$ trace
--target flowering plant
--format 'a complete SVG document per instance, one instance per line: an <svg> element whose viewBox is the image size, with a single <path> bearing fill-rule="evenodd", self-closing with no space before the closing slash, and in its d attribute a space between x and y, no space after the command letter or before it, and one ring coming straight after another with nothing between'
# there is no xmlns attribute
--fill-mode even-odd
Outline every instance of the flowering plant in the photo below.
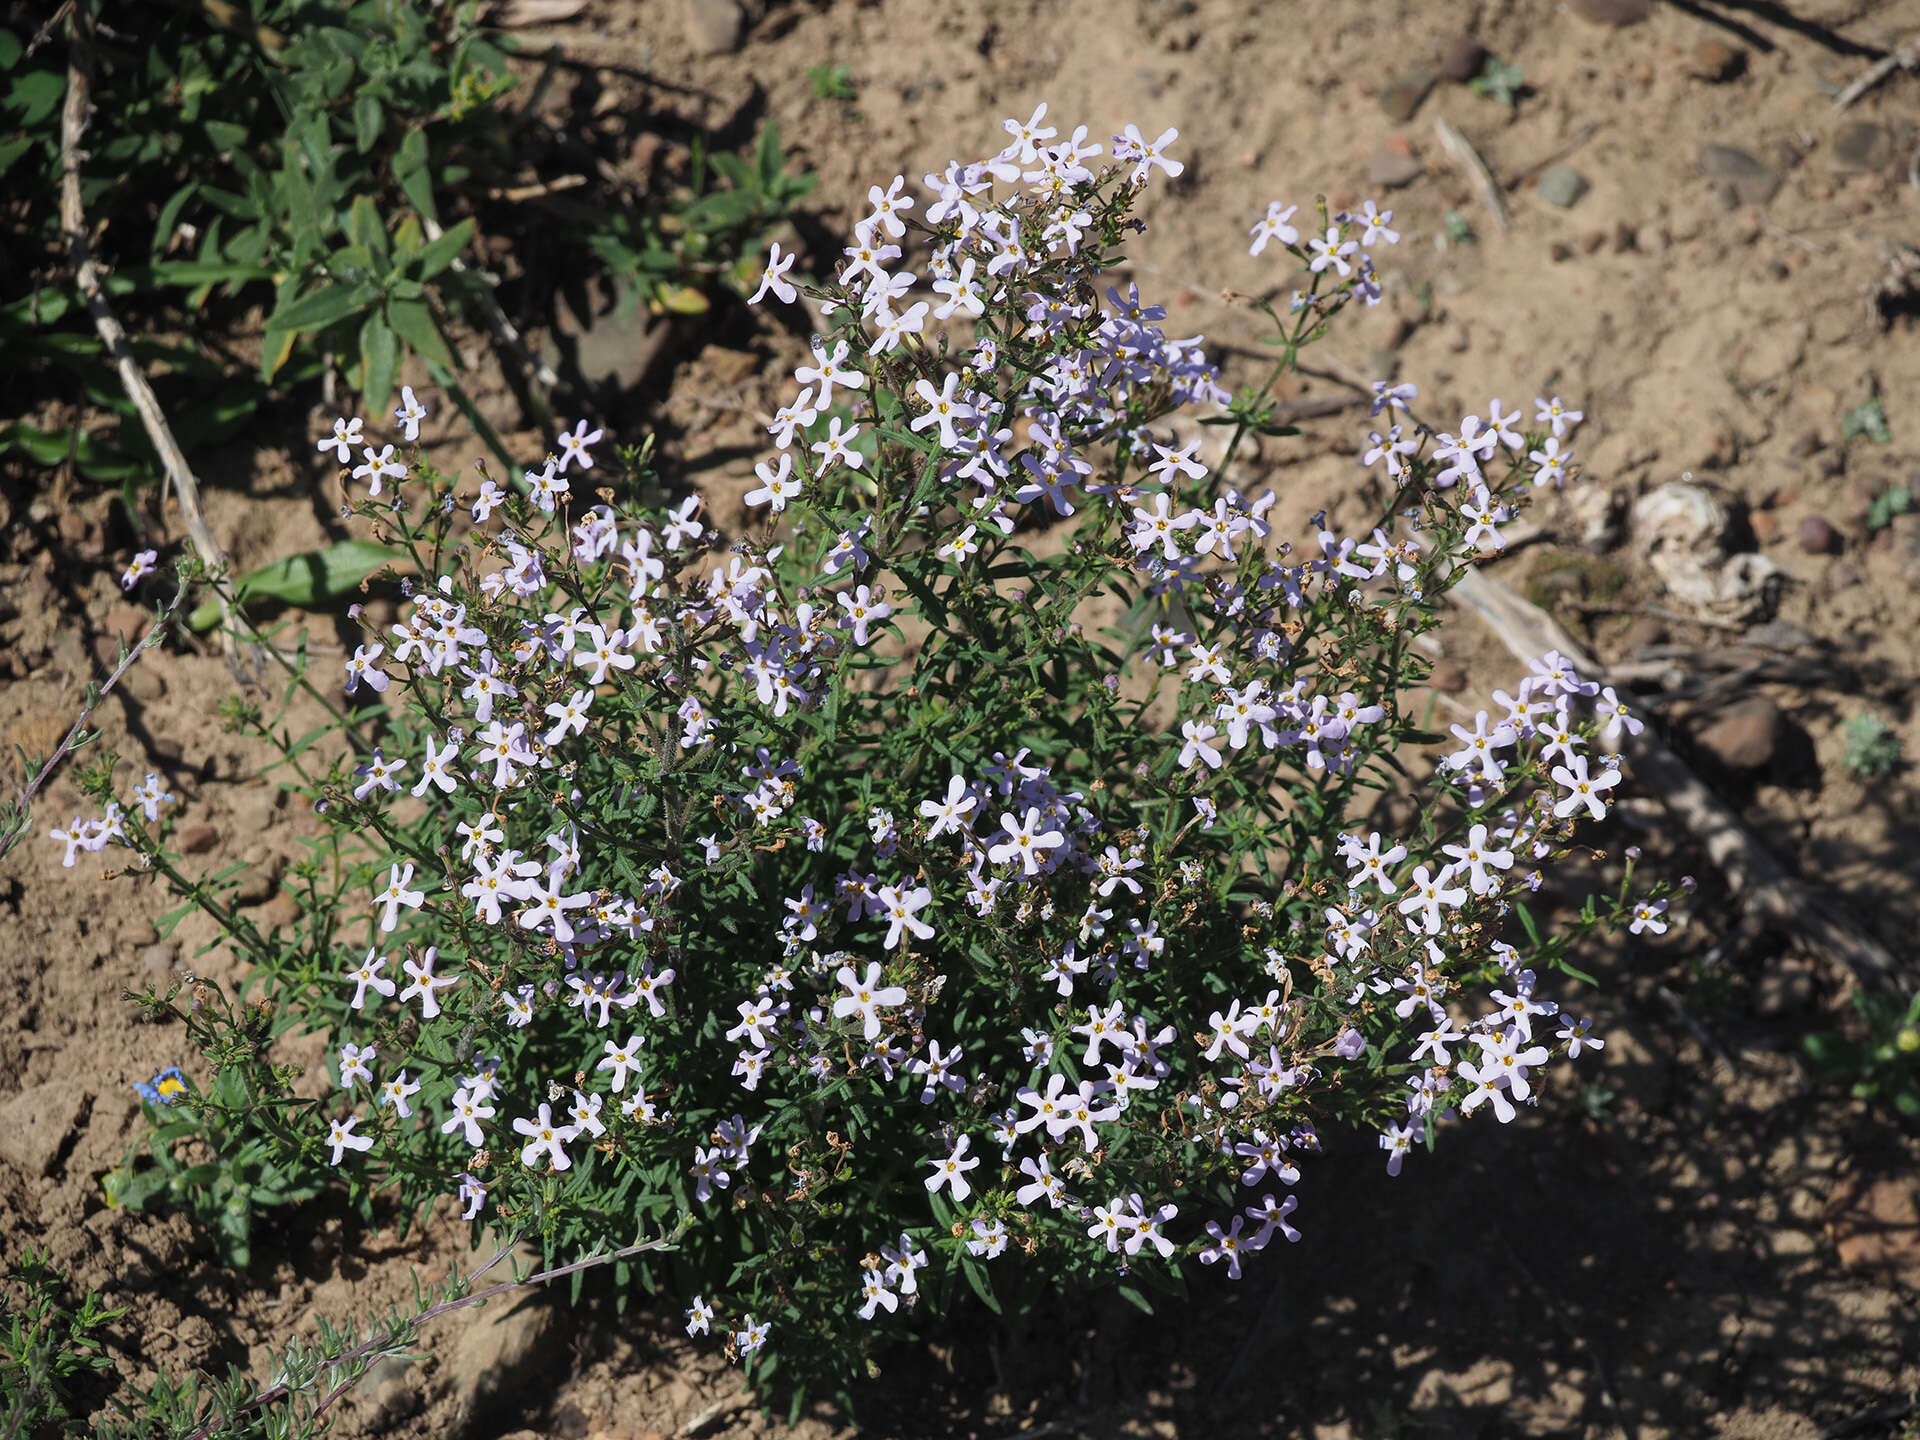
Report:
<svg viewBox="0 0 1920 1440"><path fill-rule="evenodd" d="M1411 420L1414 386L1377 385L1368 465L1383 468L1389 505L1363 535L1316 528L1297 549L1228 478L1248 433L1287 433L1271 387L1347 306L1380 299L1371 249L1397 240L1388 211L1318 212L1306 239L1276 202L1252 243L1298 270L1268 385L1229 396L1197 340L1170 339L1137 288L1106 283L1152 171L1178 176L1173 134L1059 139L1041 107L994 157L927 176L928 200L878 185L837 274L806 284L776 246L755 300L815 306L823 327L774 421L743 531L726 537L696 496L662 508L647 448L596 457L584 422L520 482L467 492L343 418L323 444L368 485L354 512L403 559L410 613L347 662L349 755L324 768L315 735L287 745L289 773L328 826L299 876L306 922L296 943L271 941L178 866L157 803L67 828L70 848L120 841L221 921L258 964L262 1006L202 1005L187 1017L224 1083L175 1098L175 1108L248 1115L285 1165L335 1165L357 1197L391 1189L408 1215L451 1193L469 1220L536 1235L559 1260L683 1225L676 1251L634 1265L643 1282L680 1291L691 1331L724 1337L757 1382L850 1379L886 1339L974 1301L1014 1320L1063 1286L1172 1286L1192 1259L1238 1278L1254 1253L1302 1234L1293 1185L1333 1133L1376 1135L1391 1175L1456 1116L1512 1120L1564 1058L1602 1045L1541 983L1583 931L1662 923L1656 896L1596 898L1559 935L1546 935L1524 901L1620 778L1589 746L1641 722L1552 654L1446 740L1401 709L1454 567L1490 549L1535 486L1565 481L1574 413L1543 399L1529 431L1497 402L1443 434ZM295 1024L334 1036L332 1091L308 1101L267 1057L274 1035ZM236 718L270 737L281 722L246 705ZM1407 824L1384 823L1386 794L1411 801Z"/></svg>

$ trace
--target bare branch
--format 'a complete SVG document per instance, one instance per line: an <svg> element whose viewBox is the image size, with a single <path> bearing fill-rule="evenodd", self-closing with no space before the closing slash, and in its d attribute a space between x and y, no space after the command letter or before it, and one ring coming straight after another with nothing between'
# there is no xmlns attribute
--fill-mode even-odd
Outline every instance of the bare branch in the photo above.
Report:
<svg viewBox="0 0 1920 1440"><path fill-rule="evenodd" d="M61 222L77 287L86 302L102 341L114 360L121 381L176 492L192 544L212 582L222 610L230 663L235 660L232 637L233 601L220 576L228 556L209 530L200 505L197 481L106 297L100 269L91 253L81 189L81 145L90 107L92 17L88 0L74 0L69 28L68 82L62 117L61 156Z"/></svg>

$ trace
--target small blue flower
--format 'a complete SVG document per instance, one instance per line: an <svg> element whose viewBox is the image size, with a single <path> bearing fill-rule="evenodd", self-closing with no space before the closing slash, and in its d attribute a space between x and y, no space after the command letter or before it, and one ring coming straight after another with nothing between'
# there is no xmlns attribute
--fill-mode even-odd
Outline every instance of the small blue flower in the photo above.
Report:
<svg viewBox="0 0 1920 1440"><path fill-rule="evenodd" d="M189 1085L182 1071L176 1066L169 1066L160 1070L147 1082L135 1082L133 1088L148 1103L171 1106L190 1094Z"/></svg>

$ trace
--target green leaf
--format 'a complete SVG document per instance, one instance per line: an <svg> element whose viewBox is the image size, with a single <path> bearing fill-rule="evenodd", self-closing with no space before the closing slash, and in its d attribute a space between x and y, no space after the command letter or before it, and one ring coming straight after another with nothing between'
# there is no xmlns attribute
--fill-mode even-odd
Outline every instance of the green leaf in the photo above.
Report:
<svg viewBox="0 0 1920 1440"><path fill-rule="evenodd" d="M34 139L25 135L11 138L0 138L0 175L4 175L21 157L33 149L36 143Z"/></svg>
<svg viewBox="0 0 1920 1440"><path fill-rule="evenodd" d="M981 1301L995 1314L1002 1314L1002 1308L992 1291L991 1282L983 1267L969 1255L963 1254L960 1258L961 1269L969 1285Z"/></svg>
<svg viewBox="0 0 1920 1440"><path fill-rule="evenodd" d="M380 264L368 268L383 268L388 254L388 237L377 208L369 197L361 195L355 197L350 208L347 231L354 244L363 247Z"/></svg>
<svg viewBox="0 0 1920 1440"><path fill-rule="evenodd" d="M689 286L670 284L656 285L655 295L661 305L670 312L680 314L704 314L710 307L710 301L702 292Z"/></svg>
<svg viewBox="0 0 1920 1440"><path fill-rule="evenodd" d="M5 108L14 113L17 126L29 130L37 129L51 116L60 103L66 88L65 74L51 70L35 70L27 72L13 81L6 95Z"/></svg>
<svg viewBox="0 0 1920 1440"><path fill-rule="evenodd" d="M384 123L385 108L380 98L372 92L363 90L356 98L353 110L356 150L361 154L367 154L379 140Z"/></svg>
<svg viewBox="0 0 1920 1440"><path fill-rule="evenodd" d="M331 282L290 302L281 303L268 319L267 330L296 333L321 330L350 316L357 308L353 286Z"/></svg>
<svg viewBox="0 0 1920 1440"><path fill-rule="evenodd" d="M265 379L270 380L288 360L296 335L291 331L276 331L269 329L264 337L262 360L262 372Z"/></svg>
<svg viewBox="0 0 1920 1440"><path fill-rule="evenodd" d="M154 226L151 253L156 259L162 254L174 235L179 216L184 206L199 190L198 182L190 182L178 189L165 203Z"/></svg>
<svg viewBox="0 0 1920 1440"><path fill-rule="evenodd" d="M346 540L321 550L305 552L270 563L240 578L234 585L235 600L243 607L267 598L297 606L308 607L352 593L367 576L384 567L406 561L405 554L366 540ZM207 631L220 621L219 602L210 598L194 611L188 622L195 631Z"/></svg>
<svg viewBox="0 0 1920 1440"><path fill-rule="evenodd" d="M380 311L376 310L369 313L362 327L359 339L363 370L361 390L364 412L371 416L381 416L386 412L399 359L397 339Z"/></svg>
<svg viewBox="0 0 1920 1440"><path fill-rule="evenodd" d="M763 188L772 189L781 176L784 163L778 122L768 121L762 130L759 140L756 162Z"/></svg>
<svg viewBox="0 0 1920 1440"><path fill-rule="evenodd" d="M1524 903L1515 902L1515 910L1530 941L1536 947L1541 945L1541 936L1536 922L1529 909Z"/></svg>
<svg viewBox="0 0 1920 1440"><path fill-rule="evenodd" d="M430 362L451 370L454 365L453 356L439 332L428 306L422 301L396 301L389 305L388 321L401 339Z"/></svg>
<svg viewBox="0 0 1920 1440"><path fill-rule="evenodd" d="M394 178L409 202L424 219L437 219L432 180L429 171L429 145L423 129L408 130L400 145L393 163Z"/></svg>
<svg viewBox="0 0 1920 1440"><path fill-rule="evenodd" d="M430 280L446 269L459 257L473 237L475 225L470 217L420 248L415 263L415 273L420 280Z"/></svg>
<svg viewBox="0 0 1920 1440"><path fill-rule="evenodd" d="M167 1184L167 1174L156 1167L135 1171L121 1168L108 1172L102 1182L109 1206L119 1206L136 1211L142 1210Z"/></svg>
<svg viewBox="0 0 1920 1440"><path fill-rule="evenodd" d="M180 285L189 287L235 281L243 282L272 279L272 272L265 267L222 261L181 260L177 261L160 261L146 267L126 267L118 273L134 279L144 288L148 286Z"/></svg>
<svg viewBox="0 0 1920 1440"><path fill-rule="evenodd" d="M204 121L202 127L209 141L217 152L226 152L242 149L247 143L250 133L246 126L214 119Z"/></svg>

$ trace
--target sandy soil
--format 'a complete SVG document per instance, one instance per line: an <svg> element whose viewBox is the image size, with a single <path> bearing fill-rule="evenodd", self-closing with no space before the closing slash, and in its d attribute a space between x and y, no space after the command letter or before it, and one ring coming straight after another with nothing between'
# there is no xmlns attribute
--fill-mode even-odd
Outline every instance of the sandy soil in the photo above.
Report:
<svg viewBox="0 0 1920 1440"><path fill-rule="evenodd" d="M822 4L597 0L545 33L594 66L630 130L749 132L770 117L821 182L801 240L821 263L873 184L992 148L1000 119L1047 101L1066 125L1179 127L1188 174L1150 200L1132 269L1180 333L1206 332L1235 382L1253 378L1257 317L1223 293L1284 295L1287 277L1243 242L1269 198L1348 204L1385 191L1405 240L1383 258L1388 299L1327 347L1345 373L1414 379L1437 417L1556 392L1585 410L1582 484L1535 514L1547 535L1495 568L1573 623L1610 662L1661 644L1711 654L1769 619L1806 633L1792 660L1668 718L1678 744L1778 853L1912 964L1920 907L1920 806L1908 772L1869 786L1846 775L1839 726L1862 708L1882 716L1918 754L1920 516L1870 532L1866 505L1891 482L1920 480L1918 297L1868 303L1920 214L1913 160L1920 77L1899 74L1838 118L1830 97L1881 52L1920 34L1920 3L1667 4L1625 27L1587 19L1627 1L1349 4L1142 0ZM1803 1032L1845 1022L1848 976L1734 927L1714 876L1647 797L1617 836L1703 879L1691 924L1657 943L1592 958L1604 984L1590 1006L1610 1044L1587 1087L1386 1183L1372 1153L1336 1154L1300 1187L1313 1242L1154 1320L1101 1308L1067 1314L1024 1394L999 1393L984 1349L903 1350L860 1413L882 1435L1757 1436L1892 1435L1920 1378L1920 1227L1900 1197L1920 1194L1920 1143L1862 1104L1807 1088L1793 1059ZM141 1131L130 1083L179 1058L179 1035L141 1025L121 993L185 968L231 977L203 922L159 941L160 895L66 871L44 841L8 857L0 895L0 1259L34 1243L128 1310L112 1352L121 1375L251 1364L322 1316L367 1315L466 1256L446 1216L401 1242L317 1205L266 1237L248 1274L226 1272L186 1221L107 1208L99 1182ZM605 1295L568 1320L537 1301L517 1318L442 1321L436 1357L377 1377L341 1412L348 1434L607 1436L772 1433L720 1358L683 1340L671 1311L618 1315ZM0 734L31 751L57 740L117 632L138 623L112 582L131 537L104 500L6 475L0 560ZM219 656L178 650L144 661L101 713L104 746L167 777L211 864L292 854L304 827L214 711L232 683ZM805 338L733 311L674 338L643 383L600 407L623 431L658 426L668 465L728 519L759 446L757 426ZM1607 515L1686 475L1724 500L1740 548L1780 567L1763 605L1705 616L1664 589L1648 535L1627 523L1604 554L1580 543ZM209 464L210 518L243 568L334 536L338 498L305 440L233 452ZM1367 426L1355 410L1260 451L1243 482L1280 490L1282 521L1372 505L1356 459ZM1760 767L1734 771L1709 730L1730 702L1759 694L1783 717ZM1465 615L1443 631L1443 688L1482 693L1512 667ZM1512 110L1440 75L1469 36L1525 73ZM1512 227L1501 231L1435 135L1443 117L1470 140L1502 183ZM1843 438L1843 414L1880 393L1893 443ZM1549 163L1569 164L1590 188L1568 209L1534 184ZM516 1382L478 1412L463 1377L502 1362ZM808 69L847 64L857 99L817 99ZM622 163L667 172L676 144L647 140ZM63 777L38 811L42 831L78 806ZM847 1416L816 1407L801 1432L842 1434ZM289 900L263 886L255 913L284 921ZM1455 211L1478 240L1438 246ZM1879 1217L1874 1247L1850 1242L1863 1214ZM1743 150L1763 172L1708 154L1709 144ZM470 457L445 436L447 469Z"/></svg>

